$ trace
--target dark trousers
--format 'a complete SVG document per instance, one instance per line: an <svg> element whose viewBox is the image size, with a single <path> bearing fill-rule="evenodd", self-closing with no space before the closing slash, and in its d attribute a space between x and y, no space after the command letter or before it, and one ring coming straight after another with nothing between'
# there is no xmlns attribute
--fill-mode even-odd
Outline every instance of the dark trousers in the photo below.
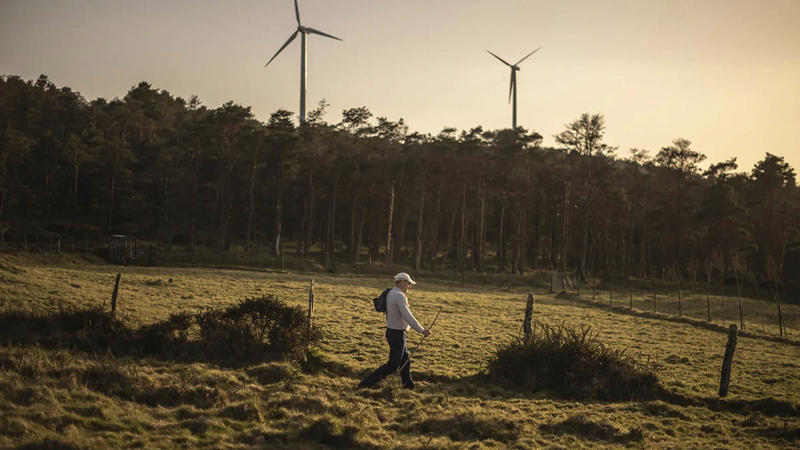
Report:
<svg viewBox="0 0 800 450"><path fill-rule="evenodd" d="M374 371L358 384L359 387L368 387L376 384L388 376L396 371L399 367L404 366L400 373L403 385L408 388L413 388L414 384L410 374L410 368L411 362L409 361L410 355L406 347L406 332L403 330L386 329L386 339L389 345L389 359L386 363Z"/></svg>

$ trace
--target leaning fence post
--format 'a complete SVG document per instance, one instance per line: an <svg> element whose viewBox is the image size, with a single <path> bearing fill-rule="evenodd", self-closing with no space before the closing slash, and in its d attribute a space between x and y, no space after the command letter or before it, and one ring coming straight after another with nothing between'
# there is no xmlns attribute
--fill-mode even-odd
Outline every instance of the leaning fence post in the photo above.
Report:
<svg viewBox="0 0 800 450"><path fill-rule="evenodd" d="M533 310L534 301L534 297L532 292L529 293L526 306L525 315L523 326L524 336L525 342L531 341L532 333L531 326Z"/></svg>
<svg viewBox="0 0 800 450"><path fill-rule="evenodd" d="M112 295L111 302L111 316L113 317L115 314L119 283L120 281L121 275L119 272L116 277L115 283Z"/></svg>
<svg viewBox="0 0 800 450"><path fill-rule="evenodd" d="M730 378L732 362L737 340L737 328L735 324L733 324L729 327L728 340L722 366L719 393L719 397L725 397L727 396Z"/></svg>

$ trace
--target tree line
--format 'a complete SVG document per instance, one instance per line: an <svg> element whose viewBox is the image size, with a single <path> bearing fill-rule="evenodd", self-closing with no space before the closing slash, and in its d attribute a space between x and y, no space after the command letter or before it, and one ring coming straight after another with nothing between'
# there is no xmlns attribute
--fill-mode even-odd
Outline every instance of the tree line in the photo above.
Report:
<svg viewBox="0 0 800 450"><path fill-rule="evenodd" d="M0 236L3 242L53 235L73 239L106 239L109 234L121 233L193 249L201 246L224 250L235 244L272 253L317 258L327 269L372 260L406 264L416 269L519 273L538 268L650 278L744 284L768 290L777 300L786 281L796 281L800 203L794 171L782 157L768 153L750 171L739 171L735 158L700 169L705 156L680 137L654 153L632 148L624 154L604 141L605 123L601 114L581 114L554 137L560 148L542 147L542 135L522 128L494 130L445 128L435 136L410 131L404 121L373 116L365 106L343 110L340 122L327 122L325 101L308 114L307 125L296 127L289 111L278 109L263 123L248 108L231 102L214 109L204 106L195 95L187 100L141 82L121 98L87 100L67 87L57 87L44 75L28 82L17 76L0 76Z"/></svg>

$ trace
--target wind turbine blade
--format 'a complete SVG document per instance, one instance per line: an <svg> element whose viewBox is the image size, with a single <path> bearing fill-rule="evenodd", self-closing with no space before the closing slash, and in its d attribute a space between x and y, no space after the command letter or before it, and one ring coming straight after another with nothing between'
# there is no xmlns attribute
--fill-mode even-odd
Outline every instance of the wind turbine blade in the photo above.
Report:
<svg viewBox="0 0 800 450"><path fill-rule="evenodd" d="M513 66L495 54L488 50L486 51L496 58L502 62L510 67Z"/></svg>
<svg viewBox="0 0 800 450"><path fill-rule="evenodd" d="M511 70L511 75L509 89L509 103L511 102L512 96L512 92L514 88L515 82L515 73L513 67Z"/></svg>
<svg viewBox="0 0 800 450"><path fill-rule="evenodd" d="M343 40L339 38L334 36L320 31L312 28L306 27L305 30L311 33L320 35L334 39L341 41Z"/></svg>
<svg viewBox="0 0 800 450"><path fill-rule="evenodd" d="M299 9L297 0L294 0L294 4L295 8L296 18L298 26L302 25L301 24L300 20Z"/></svg>
<svg viewBox="0 0 800 450"><path fill-rule="evenodd" d="M264 67L266 67L277 57L279 53L293 41L296 37L299 31L295 31L289 38L280 48L270 60L266 63Z"/></svg>
<svg viewBox="0 0 800 450"><path fill-rule="evenodd" d="M518 65L530 56L542 48L540 47L536 49L528 54L516 63L515 65Z"/></svg>

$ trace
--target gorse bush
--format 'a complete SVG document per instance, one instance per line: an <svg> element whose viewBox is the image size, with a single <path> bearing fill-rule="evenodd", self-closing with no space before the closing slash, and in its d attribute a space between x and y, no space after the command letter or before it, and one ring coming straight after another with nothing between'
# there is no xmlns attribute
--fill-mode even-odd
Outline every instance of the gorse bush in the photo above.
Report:
<svg viewBox="0 0 800 450"><path fill-rule="evenodd" d="M532 335L529 339L518 339L500 347L488 365L488 373L492 380L509 388L527 392L550 391L562 397L584 400L619 401L654 398L659 391L658 380L653 372L632 358L624 355L624 351L607 346L598 340L598 335L588 327L579 329L560 325L555 326L537 322Z"/></svg>
<svg viewBox="0 0 800 450"><path fill-rule="evenodd" d="M271 296L265 296L258 299L248 299L224 310L210 310L196 316L200 339L204 344L207 353L223 357L228 356L245 360L262 359L264 355L269 359L276 359L286 356L298 356L311 342L315 342L319 337L318 329L309 327L306 313L300 307L289 307Z"/></svg>
<svg viewBox="0 0 800 450"><path fill-rule="evenodd" d="M72 348L92 353L105 353L143 355L192 360L211 360L229 363L245 363L294 358L318 341L320 334L318 328L310 326L305 312L300 307L291 307L270 295L255 299L247 299L225 309L207 310L198 314L173 314L167 320L133 329L128 326L125 321L100 308L57 312L52 314L39 314L21 311L0 312L0 339L23 345L35 344L53 348Z"/></svg>

